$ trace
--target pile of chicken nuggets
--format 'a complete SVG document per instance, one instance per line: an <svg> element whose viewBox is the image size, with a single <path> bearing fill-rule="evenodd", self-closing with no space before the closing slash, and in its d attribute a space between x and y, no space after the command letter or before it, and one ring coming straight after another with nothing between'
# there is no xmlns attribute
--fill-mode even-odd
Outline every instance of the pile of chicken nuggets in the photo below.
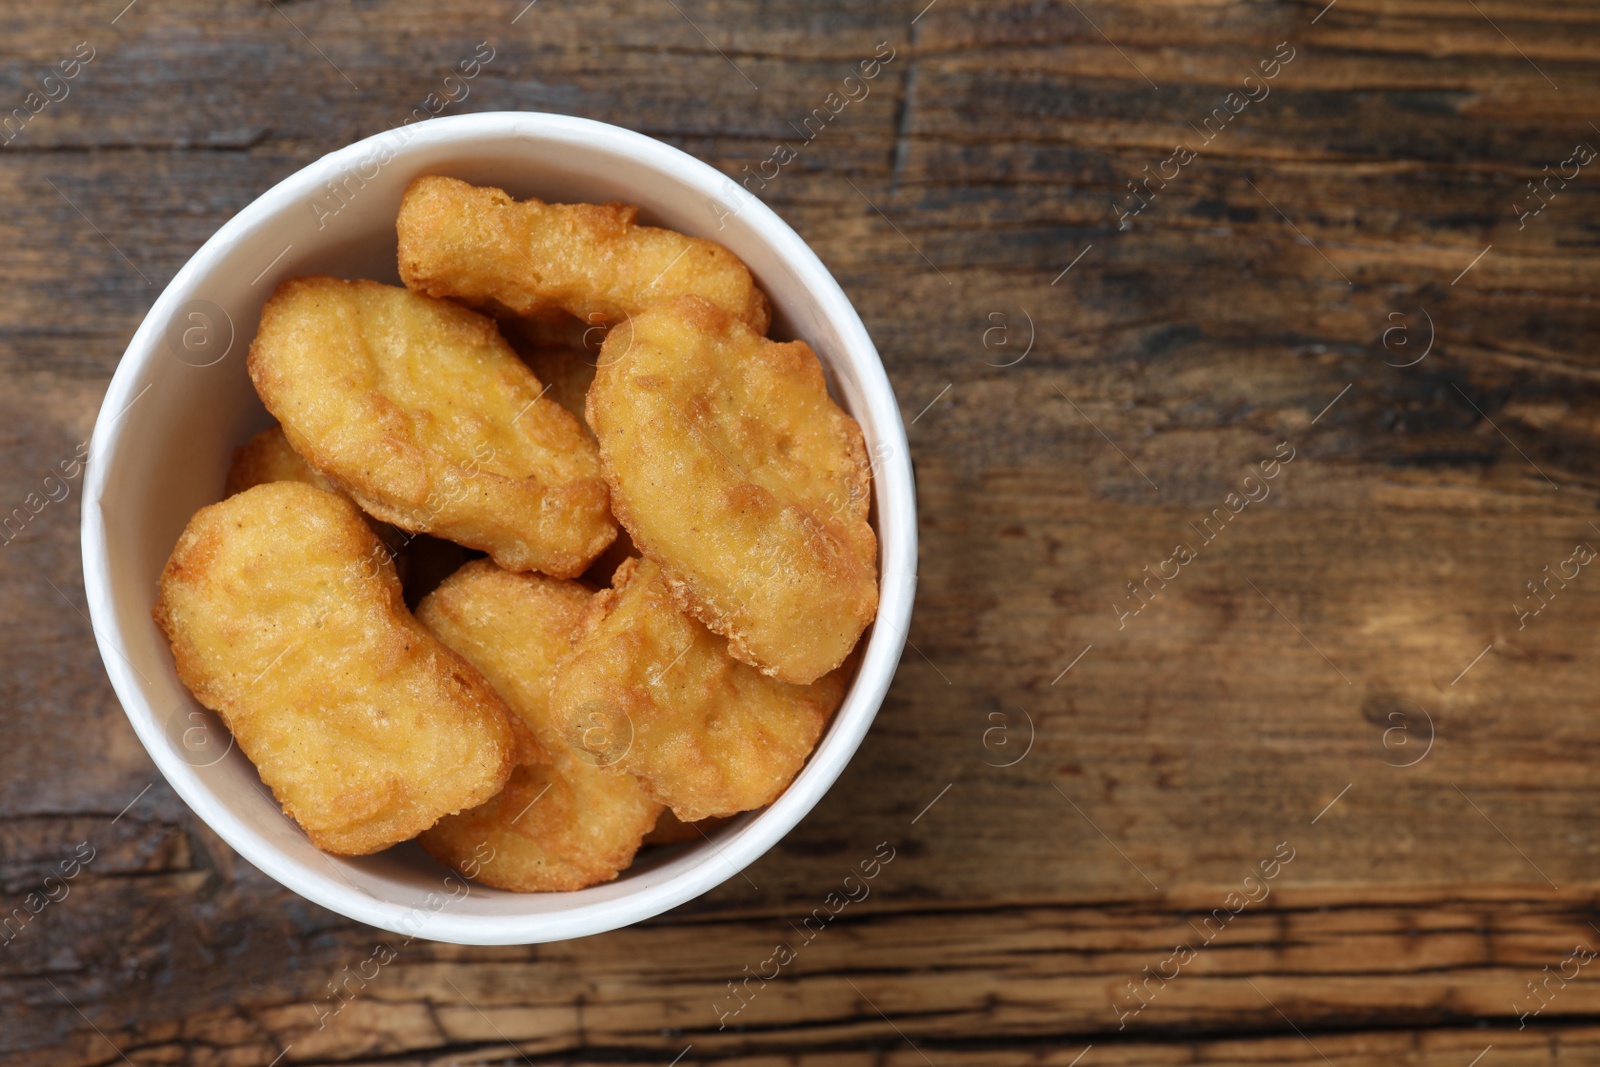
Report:
<svg viewBox="0 0 1600 1067"><path fill-rule="evenodd" d="M430 175L407 188L398 219L400 286L319 276L286 279L265 304L247 365L259 397L278 422L236 452L225 499L193 515L162 572L154 617L169 638L180 678L228 727L284 810L323 851L360 856L415 838L436 858L494 888L565 892L616 878L644 844L696 840L715 821L771 803L797 775L844 696L854 648L877 612L877 542L869 521L870 469L860 426L831 400L818 359L806 343L768 340L770 305L744 264L720 244L638 224L634 206L517 201L503 191Z"/></svg>

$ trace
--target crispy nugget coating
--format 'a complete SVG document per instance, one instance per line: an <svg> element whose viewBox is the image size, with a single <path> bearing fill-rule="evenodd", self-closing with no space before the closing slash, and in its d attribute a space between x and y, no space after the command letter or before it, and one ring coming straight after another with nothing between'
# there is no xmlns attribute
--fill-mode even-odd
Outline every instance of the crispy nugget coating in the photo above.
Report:
<svg viewBox="0 0 1600 1067"><path fill-rule="evenodd" d="M845 691L844 672L835 672L806 687L779 682L730 657L723 640L677 609L657 564L647 559L626 562L618 571L616 588L598 594L589 607L571 656L560 667L550 693L551 724L573 746L639 777L647 792L687 823L757 808L773 801L800 770Z"/></svg>
<svg viewBox="0 0 1600 1067"><path fill-rule="evenodd" d="M582 422L586 432L592 433L587 426L585 409L587 393L595 377L598 352L592 353L568 343L548 343L541 339L542 327L531 327L526 320L509 325L507 335L517 353L540 380L549 386L548 394ZM612 576L623 561L638 554L626 531L622 529L612 544L593 561L583 575L583 579L602 587L610 585Z"/></svg>
<svg viewBox="0 0 1600 1067"><path fill-rule="evenodd" d="M479 187L448 177L426 176L414 180L403 196L398 222L400 275L408 287L438 297L448 297L497 314L533 316L558 307L590 325L616 323L656 303L689 293L706 297L764 334L770 323L770 306L743 263L720 244L668 230L636 225L637 207L623 204L549 204L535 199L519 202L499 188Z"/></svg>
<svg viewBox="0 0 1600 1067"><path fill-rule="evenodd" d="M260 484L278 481L300 482L326 491L344 495L334 483L317 471L291 447L280 425L275 425L258 434L234 452L234 458L225 482L225 496L231 496ZM368 521L394 559L397 571L404 583L409 581L408 560L403 551L412 537L389 524L375 520Z"/></svg>
<svg viewBox="0 0 1600 1067"><path fill-rule="evenodd" d="M437 860L489 886L516 892L571 892L615 879L631 862L662 807L647 798L626 774L594 770L588 775L568 773L554 764L523 764L514 769L506 787L486 804L443 820L419 837L419 843Z"/></svg>
<svg viewBox="0 0 1600 1067"><path fill-rule="evenodd" d="M285 280L267 303L249 357L249 372L264 403L279 419L293 448L370 514L412 532L425 532L487 552L508 570L537 569L563 578L577 576L616 537L594 444L577 421L551 399L539 397L543 387L503 340L491 320L456 305L374 282L315 277Z"/></svg>
<svg viewBox="0 0 1600 1067"><path fill-rule="evenodd" d="M514 764L511 712L478 671L430 635L402 605L399 583L386 551L350 501L302 483L285 481L259 485L197 512L181 535L161 576L154 617L171 642L179 677L201 703L219 714L288 815L325 851L351 855L369 854L413 837L446 815L483 803L502 789Z"/></svg>
<svg viewBox="0 0 1600 1067"><path fill-rule="evenodd" d="M614 512L643 554L659 562L679 605L728 640L731 655L782 681L805 685L842 665L877 609L877 545L869 520L870 467L859 425L829 398L819 361L807 344L769 342L703 299L686 297L635 316L608 336L587 401L588 422L598 438Z"/></svg>
<svg viewBox="0 0 1600 1067"><path fill-rule="evenodd" d="M570 638L593 594L577 582L510 573L482 560L467 564L421 603L417 617L441 640L482 671L516 714L525 734L519 764L504 792L482 806L442 820L421 836L420 843L438 859L494 887L524 892L573 890L612 879L628 865L662 809L630 774L602 767L572 749L549 723L549 686L559 660L570 652Z"/></svg>
<svg viewBox="0 0 1600 1067"><path fill-rule="evenodd" d="M548 691L558 663L570 653L571 638L594 592L578 582L504 570L486 559L465 563L422 600L417 609L418 620L447 645L478 668L504 698L535 739L533 749L519 756L521 762L548 762L552 754L567 747L548 725Z"/></svg>
<svg viewBox="0 0 1600 1067"><path fill-rule="evenodd" d="M290 446L280 424L262 431L234 452L233 461L226 479L225 495L230 496L259 484L278 481L293 481L311 485L329 492L340 492L337 486L318 472Z"/></svg>

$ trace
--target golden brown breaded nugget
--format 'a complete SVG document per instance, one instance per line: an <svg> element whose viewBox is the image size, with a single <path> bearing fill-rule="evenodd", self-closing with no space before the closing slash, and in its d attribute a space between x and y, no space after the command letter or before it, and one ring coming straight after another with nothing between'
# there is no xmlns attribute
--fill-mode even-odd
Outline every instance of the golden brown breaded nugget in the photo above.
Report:
<svg viewBox="0 0 1600 1067"><path fill-rule="evenodd" d="M491 320L453 304L375 282L315 277L283 281L265 307L247 364L259 395L282 424L290 445L369 513L406 530L425 532L487 552L504 567L570 577L578 575L616 536L594 444L575 419L552 400L539 397L543 387L506 344Z"/></svg>
<svg viewBox="0 0 1600 1067"><path fill-rule="evenodd" d="M588 610L571 656L561 665L551 689L550 720L570 745L638 777L650 795L670 807L680 820L690 822L765 806L778 796L798 773L844 693L845 673L835 672L806 687L778 682L728 656L725 642L676 608L658 567L647 559L626 562L618 571L616 588L597 595Z"/></svg>
<svg viewBox="0 0 1600 1067"><path fill-rule="evenodd" d="M587 403L588 422L597 435L615 514L644 555L659 562L680 606L728 640L731 655L783 681L806 684L841 666L877 610L877 542L868 521L870 470L860 427L829 398L819 362L804 342L772 343L698 296L647 310L615 328L605 345Z"/></svg>
<svg viewBox="0 0 1600 1067"><path fill-rule="evenodd" d="M572 636L594 592L576 581L549 578L535 574L509 572L482 558L464 564L420 602L416 618L448 646L479 669L538 740L539 748L528 757L541 761L567 748L563 740L548 724L548 689L558 663L570 653Z"/></svg>
<svg viewBox="0 0 1600 1067"><path fill-rule="evenodd" d="M336 493L341 492L334 484L315 470L289 444L280 425L275 425L261 432L235 451L225 486L225 495L230 496L259 484L280 481L295 481Z"/></svg>
<svg viewBox="0 0 1600 1067"><path fill-rule="evenodd" d="M225 495L230 496L260 484L277 481L296 481L344 496L343 491L312 467L289 444L280 425L275 425L258 434L234 452L234 459L225 483ZM369 518L368 522L389 551L403 584L410 583L409 560L403 552L412 536L389 524Z"/></svg>
<svg viewBox="0 0 1600 1067"><path fill-rule="evenodd" d="M632 861L644 834L652 828L662 807L647 797L638 780L619 770L602 768L577 753L549 725L549 686L559 659L570 653L570 637L593 594L579 583L505 571L485 560L467 564L421 603L417 616L435 635L484 673L517 715L532 740L521 749L519 764L504 792L483 806L442 820L418 839L434 857L494 887L518 891L563 891L611 880Z"/></svg>
<svg viewBox="0 0 1600 1067"><path fill-rule="evenodd" d="M349 500L301 483L285 481L259 485L195 513L163 570L154 617L171 642L179 676L202 704L218 712L289 816L325 851L353 855L372 853L414 836L445 815L481 804L501 790L512 768L511 712L478 671L430 635L402 605L400 586L386 551Z"/></svg>
<svg viewBox="0 0 1600 1067"><path fill-rule="evenodd" d="M519 764L504 789L487 803L443 820L419 837L420 844L439 861L489 886L517 892L549 892L572 891L612 880L630 864L662 806L648 799L631 776L589 768L590 774L571 774L550 763Z"/></svg>
<svg viewBox="0 0 1600 1067"><path fill-rule="evenodd" d="M519 202L499 188L473 186L453 178L426 176L415 179L403 195L398 221L400 275L408 287L432 296L453 298L494 313L530 316L558 307L590 325L616 323L653 305L688 292L708 298L763 334L770 324L770 306L743 263L720 244L662 229L636 225L637 207L623 204L548 204L536 199Z"/></svg>

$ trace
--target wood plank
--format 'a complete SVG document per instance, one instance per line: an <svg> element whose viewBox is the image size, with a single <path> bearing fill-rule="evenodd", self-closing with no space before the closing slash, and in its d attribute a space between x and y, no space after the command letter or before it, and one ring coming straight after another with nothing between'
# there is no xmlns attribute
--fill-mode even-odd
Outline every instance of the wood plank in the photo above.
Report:
<svg viewBox="0 0 1600 1067"><path fill-rule="evenodd" d="M934 910L860 902L804 940L789 924L804 914L724 914L659 921L585 941L519 949L461 949L339 929L312 936L292 982L269 976L278 991L239 995L273 970L267 941L204 960L169 951L172 932L153 921L137 927L125 950L146 965L183 966L187 982L162 995L149 969L139 994L93 1020L114 1043L196 1063L225 1062L221 1052L263 1061L292 1046L284 1062L315 1063L418 1053L418 1058L515 1046L529 1056L671 1056L691 1042L703 1057L744 1064L779 1050L822 1057L889 1049L903 1036L937 1060L987 1047L1040 1051L1105 1046L1124 1063L1163 1062L1162 1044L1221 1059L1221 1049L1264 1062L1297 1062L1295 1027L1330 1055L1386 1055L1401 1047L1541 1049L1553 1040L1593 1046L1587 1023L1600 1005L1600 990L1575 963L1573 982L1551 981L1542 1013L1526 985L1559 970L1576 943L1593 948L1594 885L1532 901L1509 888L1443 895L1411 891L1404 902L1360 904L1336 890L1285 886L1225 922L1198 925L1224 899L1220 886L1180 893L1167 903ZM27 1062L102 1063L70 1003L93 1005L114 977L91 971L92 956L66 966L57 955L49 987L38 977L8 980L12 996L37 1033L57 1040L11 1046ZM65 901L81 931L86 912L116 913L124 876L100 872ZM1174 974L1173 945L1182 943L1197 953L1170 981L1141 984L1149 1003L1138 1014L1129 982L1144 982L1147 967ZM794 949L794 960L771 980L728 989L771 959L779 941ZM138 880L181 898L213 875L177 873ZM226 966L233 989L209 988L205 976ZM394 956L386 966L363 966L381 942ZM27 932L14 945L41 953L44 940ZM712 938L724 951L714 963L702 947Z"/></svg>

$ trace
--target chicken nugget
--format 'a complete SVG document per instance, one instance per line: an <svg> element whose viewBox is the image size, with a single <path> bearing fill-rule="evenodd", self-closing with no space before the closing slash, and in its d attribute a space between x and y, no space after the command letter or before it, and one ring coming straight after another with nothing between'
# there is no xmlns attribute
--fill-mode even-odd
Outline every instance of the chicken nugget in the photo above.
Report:
<svg viewBox="0 0 1600 1067"><path fill-rule="evenodd" d="M540 338L541 329L529 329L523 321L508 325L505 332L517 353L541 381L549 386L549 395L581 421L588 433L585 410L587 393L596 375L596 355L566 343L547 343ZM638 554L626 531L622 529L613 543L592 562L581 578L602 587L610 585L612 576L623 561Z"/></svg>
<svg viewBox="0 0 1600 1067"><path fill-rule="evenodd" d="M770 306L743 263L719 243L636 224L638 207L624 204L550 204L534 199L518 202L499 188L479 187L448 177L426 176L415 179L404 193L398 223L400 276L408 287L432 296L456 299L492 313L530 317L558 307L589 325L616 323L652 305L686 293L702 295L764 334L770 323Z"/></svg>
<svg viewBox="0 0 1600 1067"><path fill-rule="evenodd" d="M629 864L662 809L632 776L580 757L549 724L549 685L558 661L570 652L570 637L593 594L577 582L507 572L486 561L476 561L451 576L418 607L418 618L441 640L482 671L511 707L528 737L519 752L520 763L502 793L480 807L444 819L420 837L420 844L439 860L491 886L522 892L573 890L612 879Z"/></svg>
<svg viewBox="0 0 1600 1067"><path fill-rule="evenodd" d="M429 533L488 553L508 570L536 569L565 578L578 575L616 536L595 445L577 421L554 401L540 396L543 387L500 336L491 320L453 304L375 282L314 277L285 280L267 303L247 362L263 403L279 418L291 447L369 513L408 531Z"/></svg>
<svg viewBox="0 0 1600 1067"><path fill-rule="evenodd" d="M275 425L258 434L236 451L225 484L225 495L231 496L259 484L278 481L292 481L304 483L326 491L344 495L338 487L312 467L289 444L280 425ZM403 584L409 583L408 558L402 553L412 537L392 525L369 518L369 524L389 551Z"/></svg>
<svg viewBox="0 0 1600 1067"><path fill-rule="evenodd" d="M616 588L598 594L589 607L571 655L559 668L550 695L550 723L574 749L587 752L600 765L617 767L639 777L650 796L670 807L680 821L691 822L765 806L778 796L800 770L845 691L844 672L835 672L806 687L782 683L728 656L725 642L676 607L657 564L648 559L628 561L618 571Z"/></svg>
<svg viewBox="0 0 1600 1067"><path fill-rule="evenodd" d="M841 666L877 610L877 545L868 521L870 470L860 427L829 398L819 361L804 342L772 343L707 301L692 296L646 311L611 331L587 400L588 422L598 438L614 512L643 555L659 562L677 603L714 631L728 637L731 655L782 681L804 685Z"/></svg>
<svg viewBox="0 0 1600 1067"><path fill-rule="evenodd" d="M178 541L160 579L160 595L152 616L170 640L179 677L201 704L218 712L283 808L318 848L338 854L365 855L413 837L443 816L479 805L500 791L513 767L512 713L475 668L435 639L405 608L389 555L349 500L298 482L280 481L257 486L196 512Z"/></svg>
<svg viewBox="0 0 1600 1067"><path fill-rule="evenodd" d="M293 481L311 485L329 492L340 492L339 488L314 469L289 444L280 425L275 425L261 432L235 451L225 486L225 495L230 496L259 484L280 481Z"/></svg>

